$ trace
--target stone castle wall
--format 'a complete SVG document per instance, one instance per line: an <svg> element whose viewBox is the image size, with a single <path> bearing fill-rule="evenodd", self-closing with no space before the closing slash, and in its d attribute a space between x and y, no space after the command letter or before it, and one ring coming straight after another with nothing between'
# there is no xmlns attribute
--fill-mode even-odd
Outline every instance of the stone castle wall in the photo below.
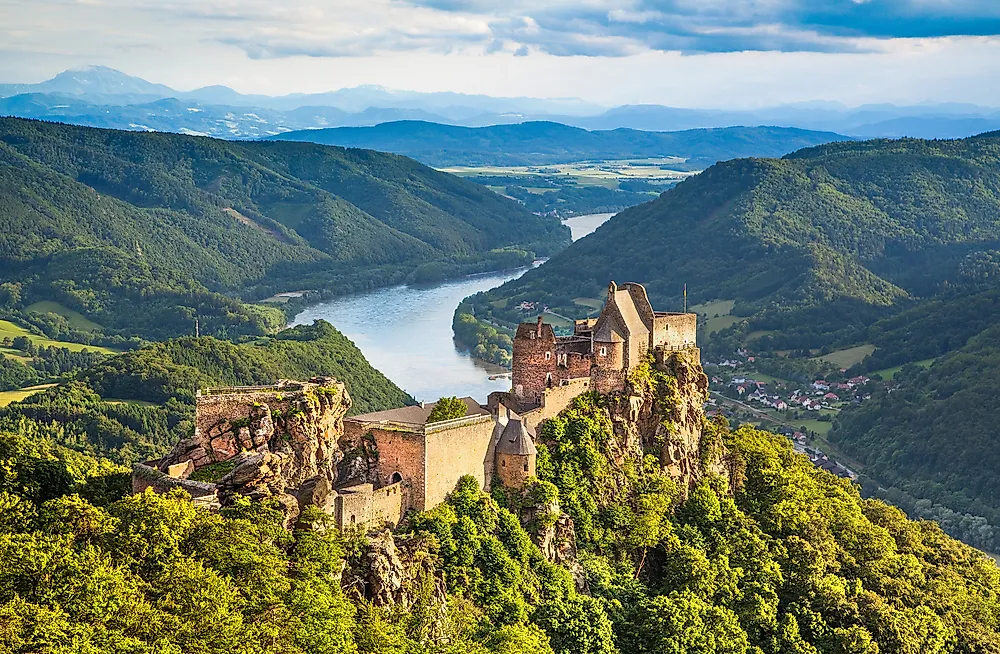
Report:
<svg viewBox="0 0 1000 654"><path fill-rule="evenodd" d="M487 486L486 473L494 424L492 417L484 415L453 428L437 429L438 425L429 425L426 434L426 474L425 481L426 493L423 506L418 509L431 508L444 501L446 495L455 489L458 481L463 475L472 475L482 488ZM442 423L442 427L448 423Z"/></svg>
<svg viewBox="0 0 1000 654"><path fill-rule="evenodd" d="M528 401L536 401L547 386L556 369L556 338L551 326L539 322L534 324L521 324L515 334L512 364L512 387L515 394Z"/></svg>
<svg viewBox="0 0 1000 654"><path fill-rule="evenodd" d="M529 478L534 477L536 473L534 457L529 457L520 455L501 454L497 455L497 466L496 473L503 485L508 488L523 488Z"/></svg>
<svg viewBox="0 0 1000 654"><path fill-rule="evenodd" d="M375 490L372 484L362 484L342 489L334 501L334 518L340 529L348 529L363 525L372 528L398 524L405 512L405 491L402 483L395 483Z"/></svg>
<svg viewBox="0 0 1000 654"><path fill-rule="evenodd" d="M697 342L697 314L687 313L677 313L675 314L657 314L654 319L654 347L662 346L672 349L691 347L695 346Z"/></svg>
<svg viewBox="0 0 1000 654"><path fill-rule="evenodd" d="M386 425L363 424L348 420L345 424L345 435L351 442L360 443L361 438L370 432L377 445L378 455L375 471L379 486L384 486L394 483L393 475L399 474L406 489L406 503L402 510L413 509L422 510L425 504L424 493L426 470L425 466L426 446L422 430L396 428Z"/></svg>
<svg viewBox="0 0 1000 654"><path fill-rule="evenodd" d="M207 508L215 508L219 506L216 485L208 483L199 482L179 477L172 477L158 470L159 460L137 464L133 467L132 482L132 494L139 494L150 488L158 494L164 494L175 488L181 488L190 494L195 505Z"/></svg>

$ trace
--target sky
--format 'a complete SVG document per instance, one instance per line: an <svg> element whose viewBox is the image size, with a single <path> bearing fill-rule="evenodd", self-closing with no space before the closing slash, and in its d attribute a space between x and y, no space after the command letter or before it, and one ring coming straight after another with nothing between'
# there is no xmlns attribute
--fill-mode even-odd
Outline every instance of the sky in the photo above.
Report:
<svg viewBox="0 0 1000 654"><path fill-rule="evenodd" d="M365 84L420 91L452 91L500 96L575 97L603 105L651 103L675 106L744 108L813 101L837 101L845 104L955 102L1000 106L1000 0L327 0L0 0L0 82L39 82L69 68L100 64L182 90L220 83L245 93L321 92Z"/></svg>

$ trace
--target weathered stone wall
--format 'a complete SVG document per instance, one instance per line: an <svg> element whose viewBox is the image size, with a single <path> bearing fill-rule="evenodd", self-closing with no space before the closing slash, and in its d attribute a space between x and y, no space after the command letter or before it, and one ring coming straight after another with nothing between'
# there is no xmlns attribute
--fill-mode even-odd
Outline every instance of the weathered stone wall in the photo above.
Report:
<svg viewBox="0 0 1000 654"><path fill-rule="evenodd" d="M591 385L594 390L604 393L622 390L624 377L623 370L625 366L624 353L625 343L618 342L616 343L595 343L595 353L593 359L594 365L591 370ZM605 349L607 355L601 355L601 348Z"/></svg>
<svg viewBox="0 0 1000 654"><path fill-rule="evenodd" d="M527 479L536 475L535 465L536 461L534 456L504 454L497 454L497 464L496 473L505 488L524 488Z"/></svg>
<svg viewBox="0 0 1000 654"><path fill-rule="evenodd" d="M659 314L655 316L654 347L663 346L669 348L675 348L690 347L696 345L697 339L697 314L689 313L676 313L672 314Z"/></svg>
<svg viewBox="0 0 1000 654"><path fill-rule="evenodd" d="M491 416L483 416L479 419L455 428L440 430L435 430L431 424L426 435L426 494L423 505L418 510L425 510L431 508L444 501L446 495L454 490L460 477L467 475L474 476L482 489L486 484L486 473L494 424Z"/></svg>
<svg viewBox="0 0 1000 654"><path fill-rule="evenodd" d="M647 326L653 326L654 313L645 288L641 284L630 282L624 285L625 290L627 290L632 298L636 309L640 317Z"/></svg>
<svg viewBox="0 0 1000 654"><path fill-rule="evenodd" d="M591 355L578 352L559 352L563 357L562 361L564 365L559 367L559 381L575 379L589 376L592 363L592 359Z"/></svg>
<svg viewBox="0 0 1000 654"><path fill-rule="evenodd" d="M399 523L405 511L404 506L405 491L402 483L396 483L376 490L371 484L363 484L343 489L338 494L334 502L334 518L339 528L344 529L360 526L375 528L386 526L394 526Z"/></svg>
<svg viewBox="0 0 1000 654"><path fill-rule="evenodd" d="M142 493L148 488L159 494L166 493L175 488L181 488L190 494L195 505L213 509L219 505L215 485L177 477L171 477L158 469L159 461L151 461L137 464L133 467L132 482L132 494Z"/></svg>
<svg viewBox="0 0 1000 654"><path fill-rule="evenodd" d="M393 476L397 472L406 488L406 494L404 511L408 509L424 510L425 466L426 451L423 432L415 430L406 431L385 426L368 425L365 433L370 431L375 441L378 452L376 471L379 487L394 483ZM353 432L360 428L354 423L347 421Z"/></svg>
<svg viewBox="0 0 1000 654"><path fill-rule="evenodd" d="M589 376L572 380L566 385L546 389L542 396L538 408L522 413L522 418L525 424L531 428L536 430L543 421L555 416L568 406L573 399L591 389L591 379Z"/></svg>
<svg viewBox="0 0 1000 654"><path fill-rule="evenodd" d="M549 377L556 377L556 337L550 325L538 322L521 324L517 330L514 341L512 364L512 387L515 394L524 401L535 402L549 384Z"/></svg>

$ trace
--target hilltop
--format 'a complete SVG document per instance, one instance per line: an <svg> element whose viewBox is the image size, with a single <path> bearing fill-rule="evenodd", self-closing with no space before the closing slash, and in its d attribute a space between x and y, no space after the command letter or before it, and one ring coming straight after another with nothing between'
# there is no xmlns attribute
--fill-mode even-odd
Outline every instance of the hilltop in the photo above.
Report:
<svg viewBox="0 0 1000 654"><path fill-rule="evenodd" d="M630 129L591 131L554 122L532 122L484 127L463 127L420 121L395 121L368 127L345 127L296 131L273 136L269 140L302 141L348 147L363 147L402 154L436 167L459 166L527 166L597 160L618 160L675 157L681 160L667 166L681 170L698 170L721 160L750 156L780 156L803 147L848 139L835 133L776 127L730 127L714 129L698 129L675 132L647 132Z"/></svg>
<svg viewBox="0 0 1000 654"><path fill-rule="evenodd" d="M331 518L309 504L290 529L275 497L236 494L218 513L198 508L184 492L130 494L123 485L126 469L106 459L68 448L60 426L41 419L0 417L0 557L8 564L0 568L0 646L15 652L73 647L121 654L158 647L176 650L380 654L391 650L427 654L597 654L681 652L768 654L831 652L992 652L998 650L1000 571L989 557L947 537L931 522L914 522L879 501L863 500L851 484L814 468L782 438L746 427L731 431L723 420L706 422L700 412L705 378L696 359L682 358L671 370L640 364L622 393L585 393L540 426L537 473L522 489L483 490L467 475L431 510L411 512L396 530L340 532ZM687 418L697 429L696 456L682 460L691 484L678 483L656 455L677 448L671 437ZM220 481L233 483L249 461L279 458L247 457ZM78 400L65 398L62 409L83 408ZM349 453L362 462L370 451Z"/></svg>
<svg viewBox="0 0 1000 654"><path fill-rule="evenodd" d="M830 144L802 150L780 159L744 159L719 163L651 201L624 211L541 267L487 294L495 317L510 324L520 318L515 307L522 301L539 302L568 317L583 317L590 310L576 299L600 298L607 279L645 279L652 301L667 308L680 307L682 287L687 284L691 304L719 299L735 301L734 315L749 317L748 329L787 329L796 333L792 347L822 347L840 330L866 323L940 290L943 284L961 282L965 270L974 268L976 253L992 249L1000 235L1000 202L995 191L1000 187L1000 135L990 134L958 141L885 140ZM833 307L851 308L849 312L823 312Z"/></svg>
<svg viewBox="0 0 1000 654"><path fill-rule="evenodd" d="M830 144L800 151L780 159L751 159L720 163L646 204L625 211L536 270L496 290L466 300L454 321L469 347L503 348L506 336L495 325L511 325L545 308L568 319L590 316L607 280L645 279L652 302L665 309L680 310L685 283L690 305L727 306L725 317L706 315L699 336L710 359L722 362L742 350L740 377L775 379L790 391L832 374L839 382L860 374L884 376L870 396L812 415L834 422L827 438L862 467L865 492L889 498L916 515L940 518L947 529L987 548L1000 541L1000 514L993 474L998 443L994 435L995 323L1000 314L996 276L1000 234L1000 135L992 133L957 141L904 140ZM796 428L806 420L805 411L790 409L777 418ZM827 354L837 351L860 352L852 362ZM720 393L733 375L719 368Z"/></svg>
<svg viewBox="0 0 1000 654"><path fill-rule="evenodd" d="M395 155L295 143L238 143L175 135L112 131L0 118L0 272L6 281L5 310L18 312L38 301L54 301L90 320L109 333L157 338L193 333L197 316L204 333L231 336L272 330L283 321L274 311L245 305L231 298L262 299L275 292L305 288L338 292L516 265L558 250L569 242L569 231L555 219L535 216L517 204L484 188Z"/></svg>

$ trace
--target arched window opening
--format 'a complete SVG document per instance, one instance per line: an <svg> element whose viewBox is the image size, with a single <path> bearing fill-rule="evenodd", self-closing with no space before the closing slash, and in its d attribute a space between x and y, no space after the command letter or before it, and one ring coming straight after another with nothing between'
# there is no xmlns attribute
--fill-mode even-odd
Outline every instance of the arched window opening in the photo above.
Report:
<svg viewBox="0 0 1000 654"><path fill-rule="evenodd" d="M390 478L390 484L395 484L401 482L403 479L401 474L397 471L392 474Z"/></svg>

